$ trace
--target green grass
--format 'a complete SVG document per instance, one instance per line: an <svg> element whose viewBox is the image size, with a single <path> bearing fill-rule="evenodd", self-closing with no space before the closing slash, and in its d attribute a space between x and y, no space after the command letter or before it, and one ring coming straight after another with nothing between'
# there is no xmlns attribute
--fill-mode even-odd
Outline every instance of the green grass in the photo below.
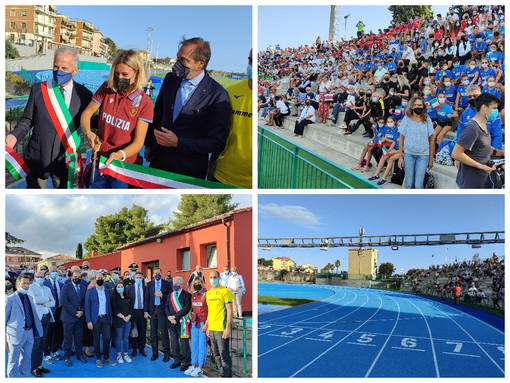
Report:
<svg viewBox="0 0 510 383"><path fill-rule="evenodd" d="M217 81L219 83L224 87L226 88L242 80L237 80L228 78L218 77L213 77L213 79ZM163 78L165 77L167 73L157 73L153 75L159 77Z"/></svg>
<svg viewBox="0 0 510 383"><path fill-rule="evenodd" d="M272 305L293 306L299 306L305 304L311 303L317 301L312 299L290 298L275 297L267 296L258 296L258 304Z"/></svg>

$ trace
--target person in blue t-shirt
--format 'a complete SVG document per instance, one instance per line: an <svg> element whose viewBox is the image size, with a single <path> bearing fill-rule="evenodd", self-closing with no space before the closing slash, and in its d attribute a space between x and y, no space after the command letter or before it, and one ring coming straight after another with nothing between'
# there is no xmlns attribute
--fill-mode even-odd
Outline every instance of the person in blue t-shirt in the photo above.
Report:
<svg viewBox="0 0 510 383"><path fill-rule="evenodd" d="M497 86L501 91L504 96L504 87L503 87L505 83L505 63L503 63L499 69L497 75L496 80Z"/></svg>
<svg viewBox="0 0 510 383"><path fill-rule="evenodd" d="M433 91L430 85L425 85L423 89L423 100L427 109L427 113L434 123L437 118L436 110L431 106L431 102L435 97L436 93L435 88Z"/></svg>
<svg viewBox="0 0 510 383"><path fill-rule="evenodd" d="M401 120L404 117L409 98L405 96L404 95L401 99L401 103L400 105L396 105L394 109L390 109L391 116L397 121Z"/></svg>
<svg viewBox="0 0 510 383"><path fill-rule="evenodd" d="M388 60L388 63L386 64L386 68L390 73L392 75L395 73L397 68L395 63L393 59L394 58L390 56L387 60Z"/></svg>
<svg viewBox="0 0 510 383"><path fill-rule="evenodd" d="M434 79L438 87L440 84L441 79L445 76L449 77L447 78L452 78L452 74L450 70L448 68L448 64L446 61L442 61L439 63L439 67L442 69L440 71L436 72Z"/></svg>
<svg viewBox="0 0 510 383"><path fill-rule="evenodd" d="M386 127L384 117L380 116L377 120L377 123L372 126L374 136L365 146L362 151L359 162L355 164L352 170L357 170L361 169L362 172L365 172L371 164L370 163L372 155L372 148L376 145L380 146L382 143L382 139L388 128ZM367 156L366 161L364 166L363 163L365 159Z"/></svg>
<svg viewBox="0 0 510 383"><path fill-rule="evenodd" d="M492 76L496 77L496 75L495 71L490 65L488 59L484 58L481 65L482 67L479 73L478 85L482 85L482 88L486 86L488 76Z"/></svg>
<svg viewBox="0 0 510 383"><path fill-rule="evenodd" d="M488 76L487 78L487 82L486 86L482 88L482 93L486 92L491 94L499 98L502 98L502 94L496 86L495 76Z"/></svg>
<svg viewBox="0 0 510 383"><path fill-rule="evenodd" d="M462 130L467 123L472 117L476 115L476 101L477 97L481 94L480 87L476 85L469 85L466 90L469 103L469 107L464 111L460 117L459 122L457 129L457 140ZM502 150L502 121L500 116L493 121L487 121L487 127L490 135L491 141L491 146L499 150Z"/></svg>
<svg viewBox="0 0 510 383"><path fill-rule="evenodd" d="M446 97L446 103L450 105L454 105L456 97L457 89L452 83L452 79L448 76L444 76L441 81L441 86L438 88L436 92L444 94Z"/></svg>
<svg viewBox="0 0 510 383"><path fill-rule="evenodd" d="M486 56L485 55L487 52L488 46L487 48L487 43L483 40L483 36L480 33L476 34L475 39L476 39L473 45L472 54L472 59L476 60L477 59L481 59Z"/></svg>
<svg viewBox="0 0 510 383"><path fill-rule="evenodd" d="M421 52L422 54L426 54L428 48L428 44L425 38L424 37L420 37L420 46Z"/></svg>
<svg viewBox="0 0 510 383"><path fill-rule="evenodd" d="M463 112L469 105L466 88L469 86L469 79L467 75L463 75L460 80L460 84L457 88L457 92L454 109L459 115L463 113Z"/></svg>
<svg viewBox="0 0 510 383"><path fill-rule="evenodd" d="M437 96L437 102L442 106L438 109L436 109L437 119L437 125L435 129L434 138L436 138L438 146L441 145L444 135L452 128L453 124L453 118L459 117L450 104L446 103L446 96L440 92Z"/></svg>
<svg viewBox="0 0 510 383"><path fill-rule="evenodd" d="M494 68L498 69L503 61L503 57L502 52L498 51L497 48L497 44L493 42L493 43L490 44L490 51L484 57L490 61L493 68Z"/></svg>
<svg viewBox="0 0 510 383"><path fill-rule="evenodd" d="M465 67L464 74L468 76L471 85L477 83L479 75L480 68L476 65L476 61L472 59L471 59L469 63L469 66Z"/></svg>
<svg viewBox="0 0 510 383"><path fill-rule="evenodd" d="M459 57L454 57L452 63L453 61L453 67L451 71L452 75L452 79L458 80L463 74L465 69L465 66L460 64L460 60Z"/></svg>

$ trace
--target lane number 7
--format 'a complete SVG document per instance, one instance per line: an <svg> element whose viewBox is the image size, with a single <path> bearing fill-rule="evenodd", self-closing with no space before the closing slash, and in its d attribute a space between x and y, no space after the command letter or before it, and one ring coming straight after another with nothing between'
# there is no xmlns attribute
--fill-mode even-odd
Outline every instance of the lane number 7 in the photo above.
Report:
<svg viewBox="0 0 510 383"><path fill-rule="evenodd" d="M446 344L451 344L456 345L453 351L453 352L458 353L459 353L463 345L463 343L455 342L448 342L447 340Z"/></svg>

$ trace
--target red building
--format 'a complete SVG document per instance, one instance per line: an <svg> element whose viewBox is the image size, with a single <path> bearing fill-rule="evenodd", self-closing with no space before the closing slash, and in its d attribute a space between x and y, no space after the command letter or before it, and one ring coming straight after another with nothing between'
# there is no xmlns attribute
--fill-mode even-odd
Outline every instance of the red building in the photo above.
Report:
<svg viewBox="0 0 510 383"><path fill-rule="evenodd" d="M208 273L213 270L221 272L226 265L230 267L237 267L245 282L247 292L243 298L243 311L252 311L252 207L231 211L227 213L171 231L162 233L152 237L123 245L115 252L99 256L93 256L88 259L91 269L111 269L120 265L121 272L128 270L128 266L134 262L139 265L139 270L151 280L154 268L161 267L164 278L168 270L172 272L172 277L181 276L186 284L190 275L195 269L196 264L201 266L208 286ZM83 260L76 262L66 263L65 267L82 264Z"/></svg>

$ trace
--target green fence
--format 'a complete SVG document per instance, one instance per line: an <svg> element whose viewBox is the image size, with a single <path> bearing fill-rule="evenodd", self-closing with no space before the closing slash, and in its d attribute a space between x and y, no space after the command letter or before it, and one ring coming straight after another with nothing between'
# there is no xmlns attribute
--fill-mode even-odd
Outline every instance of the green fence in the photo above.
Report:
<svg viewBox="0 0 510 383"><path fill-rule="evenodd" d="M380 188L379 186L354 173L335 164L259 126L258 131L258 187L264 189L352 189L369 189Z"/></svg>
<svg viewBox="0 0 510 383"><path fill-rule="evenodd" d="M82 70L110 70L110 65L106 63L97 62L83 61L79 61L79 68Z"/></svg>
<svg viewBox="0 0 510 383"><path fill-rule="evenodd" d="M232 361L232 368L234 377L252 377L252 320L249 320L241 318L234 318L232 326L230 342L230 353ZM209 346L208 351L207 363L206 366L218 372L218 368L213 356L211 348Z"/></svg>

